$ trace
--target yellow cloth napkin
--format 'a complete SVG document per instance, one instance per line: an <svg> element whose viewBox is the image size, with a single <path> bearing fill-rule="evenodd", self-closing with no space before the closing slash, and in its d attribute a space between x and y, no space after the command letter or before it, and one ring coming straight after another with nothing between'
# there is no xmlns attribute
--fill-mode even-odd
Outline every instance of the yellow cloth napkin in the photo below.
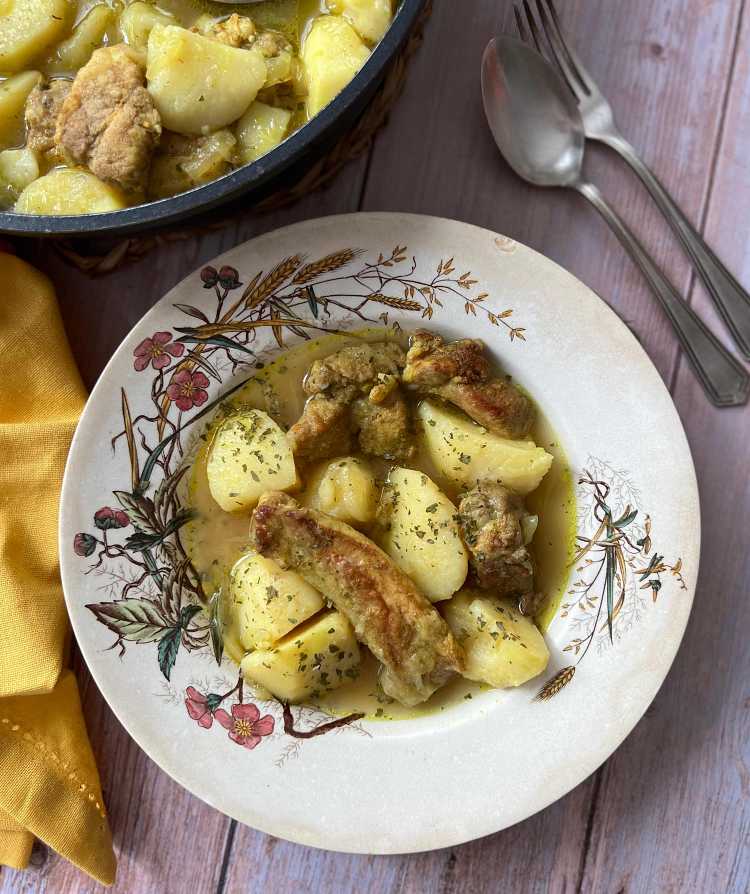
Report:
<svg viewBox="0 0 750 894"><path fill-rule="evenodd" d="M64 466L74 429L86 397L67 342L50 280L22 260L0 250L0 863L20 869L27 865L34 835L103 884L113 884L116 864L97 771L84 723L74 674L64 668L69 630L59 576L57 538L58 506Z"/></svg>

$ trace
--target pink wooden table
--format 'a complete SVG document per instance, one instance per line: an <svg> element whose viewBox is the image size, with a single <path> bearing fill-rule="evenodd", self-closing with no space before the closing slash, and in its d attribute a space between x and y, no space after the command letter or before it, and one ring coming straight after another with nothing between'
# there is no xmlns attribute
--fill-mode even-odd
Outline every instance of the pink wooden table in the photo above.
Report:
<svg viewBox="0 0 750 894"><path fill-rule="evenodd" d="M661 692L628 740L595 774L555 805L511 829L460 847L420 855L369 857L320 852L278 840L236 824L179 788L136 747L108 709L83 667L80 671L87 720L100 767L119 858L117 891L138 894L250 892L451 892L582 892L599 894L748 892L750 885L750 657L747 632L750 627L750 476L749 472L750 408L717 410L709 406L641 278L599 218L573 194L535 191L515 179L498 156L483 121L478 85L479 54L491 34L512 28L510 0L436 0L427 40L410 73L406 92L369 155L349 167L330 188L283 212L246 219L230 229L159 249L136 265L94 282L64 265L44 243L26 245L23 253L51 274L61 298L67 330L85 380L90 387L122 338L152 303L189 272L218 253L255 235L299 219L360 209L421 212L466 220L512 236L560 262L610 302L637 334L669 386L686 428L698 471L703 515L703 555L695 606L681 651ZM748 219L750 193L750 4L743 0L560 0L563 20L618 113L622 128L742 281L750 286ZM592 150L587 168L697 308L722 336L725 332L683 254L644 192L610 153ZM29 872L0 871L0 892L87 892L101 889L54 854L38 848Z"/></svg>

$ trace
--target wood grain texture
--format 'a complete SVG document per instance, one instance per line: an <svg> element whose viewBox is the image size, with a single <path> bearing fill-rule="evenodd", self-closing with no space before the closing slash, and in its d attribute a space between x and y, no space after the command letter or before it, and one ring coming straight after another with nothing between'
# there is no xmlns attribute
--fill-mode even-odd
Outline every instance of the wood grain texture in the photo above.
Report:
<svg viewBox="0 0 750 894"><path fill-rule="evenodd" d="M185 793L137 750L81 669L87 719L102 773L120 859L117 891L139 894L192 890L196 892L404 892L552 894L712 894L750 891L750 657L743 632L749 627L747 533L750 522L750 479L747 460L750 408L718 411L709 406L680 354L669 327L635 269L595 213L572 193L533 190L515 179L499 157L484 124L478 87L478 61L485 42L499 30L513 31L510 0L437 0L425 46L411 69L406 91L369 159L350 166L329 190L287 211L245 220L223 232L163 248L136 266L94 283L68 268L41 243L32 249L33 259L53 276L61 297L66 325L86 382L90 387L120 340L151 304L195 267L253 235L296 220L353 209L414 211L459 218L509 234L555 259L600 293L632 326L673 391L693 449L701 491L703 530L702 568L694 610L683 647L663 689L635 731L601 770L552 807L507 831L455 848L422 855L367 857L327 853L287 843L230 822ZM622 130L746 284L750 284L746 215L750 202L750 17L745 0L678 0L657 4L643 0L559 0L562 18L590 70L615 107ZM642 188L609 152L592 148L587 154L586 171L633 226L675 281L720 334L725 335L681 249ZM39 856L40 867L26 873L0 872L0 892L88 892L98 888L58 858Z"/></svg>
<svg viewBox="0 0 750 894"><path fill-rule="evenodd" d="M607 762L596 808L596 819L585 871L583 891L670 892L746 892L750 890L750 658L745 631L750 623L748 532L750 525L750 482L747 445L750 432L750 406L724 412L711 407L682 359L673 393L692 448L700 490L703 537L700 577L689 627L672 671L644 720L620 750ZM750 286L746 209L750 200L750 170L746 156L750 138L750 17L744 8L721 137L717 144L715 171L703 216L705 236L745 285ZM692 287L694 307L719 331L721 326L700 281Z"/></svg>

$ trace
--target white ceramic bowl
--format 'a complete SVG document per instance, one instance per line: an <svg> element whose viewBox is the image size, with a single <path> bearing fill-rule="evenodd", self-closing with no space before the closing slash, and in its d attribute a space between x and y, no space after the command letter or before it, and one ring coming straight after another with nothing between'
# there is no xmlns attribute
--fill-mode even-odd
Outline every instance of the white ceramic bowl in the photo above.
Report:
<svg viewBox="0 0 750 894"><path fill-rule="evenodd" d="M293 841L334 850L373 853L411 852L453 845L502 829L545 807L582 781L616 749L654 698L673 660L688 618L698 571L699 507L693 466L681 423L660 377L631 333L597 296L557 265L517 242L475 227L442 219L395 214L358 214L300 223L241 245L185 279L146 315L121 345L94 389L74 439L63 488L60 535L62 573L68 608L81 650L102 693L130 734L163 769L200 798L250 826ZM192 607L196 598L184 585L185 557L169 532L178 526L181 488L174 479L216 401L279 351L276 335L291 345L300 339L288 325L271 319L272 298L283 297L301 327L362 328L364 317L378 324L411 328L426 324L448 337L480 336L503 367L535 396L564 445L577 482L579 545L591 547L569 570L568 593L546 636L553 656L545 678L514 690L490 691L435 714L398 722L360 721L308 739L286 733L280 704L238 700L236 665L214 663L204 616ZM611 640L607 623L606 575L594 578L608 554L614 566ZM308 730L331 719L310 709L293 709L294 729ZM236 736L234 719L249 720L251 734Z"/></svg>

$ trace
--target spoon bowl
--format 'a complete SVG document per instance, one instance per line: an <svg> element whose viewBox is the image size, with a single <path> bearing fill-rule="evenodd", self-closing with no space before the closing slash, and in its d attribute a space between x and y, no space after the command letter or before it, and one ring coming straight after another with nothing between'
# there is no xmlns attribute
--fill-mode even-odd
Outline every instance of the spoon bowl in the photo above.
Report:
<svg viewBox="0 0 750 894"><path fill-rule="evenodd" d="M558 72L540 53L516 39L503 36L490 41L483 54L481 72L483 102L487 120L497 145L509 165L520 177L537 186L570 187L583 195L605 219L643 274L663 308L710 399L719 407L744 404L750 395L750 376L680 295L630 229L604 198L598 188L582 178L585 131L579 108Z"/></svg>
<svg viewBox="0 0 750 894"><path fill-rule="evenodd" d="M573 186L579 178L583 160L585 137L582 118L574 98L544 58L519 40L508 37L499 37L489 41L482 58L482 91L485 113L495 140L506 160L519 176L538 186Z"/></svg>

